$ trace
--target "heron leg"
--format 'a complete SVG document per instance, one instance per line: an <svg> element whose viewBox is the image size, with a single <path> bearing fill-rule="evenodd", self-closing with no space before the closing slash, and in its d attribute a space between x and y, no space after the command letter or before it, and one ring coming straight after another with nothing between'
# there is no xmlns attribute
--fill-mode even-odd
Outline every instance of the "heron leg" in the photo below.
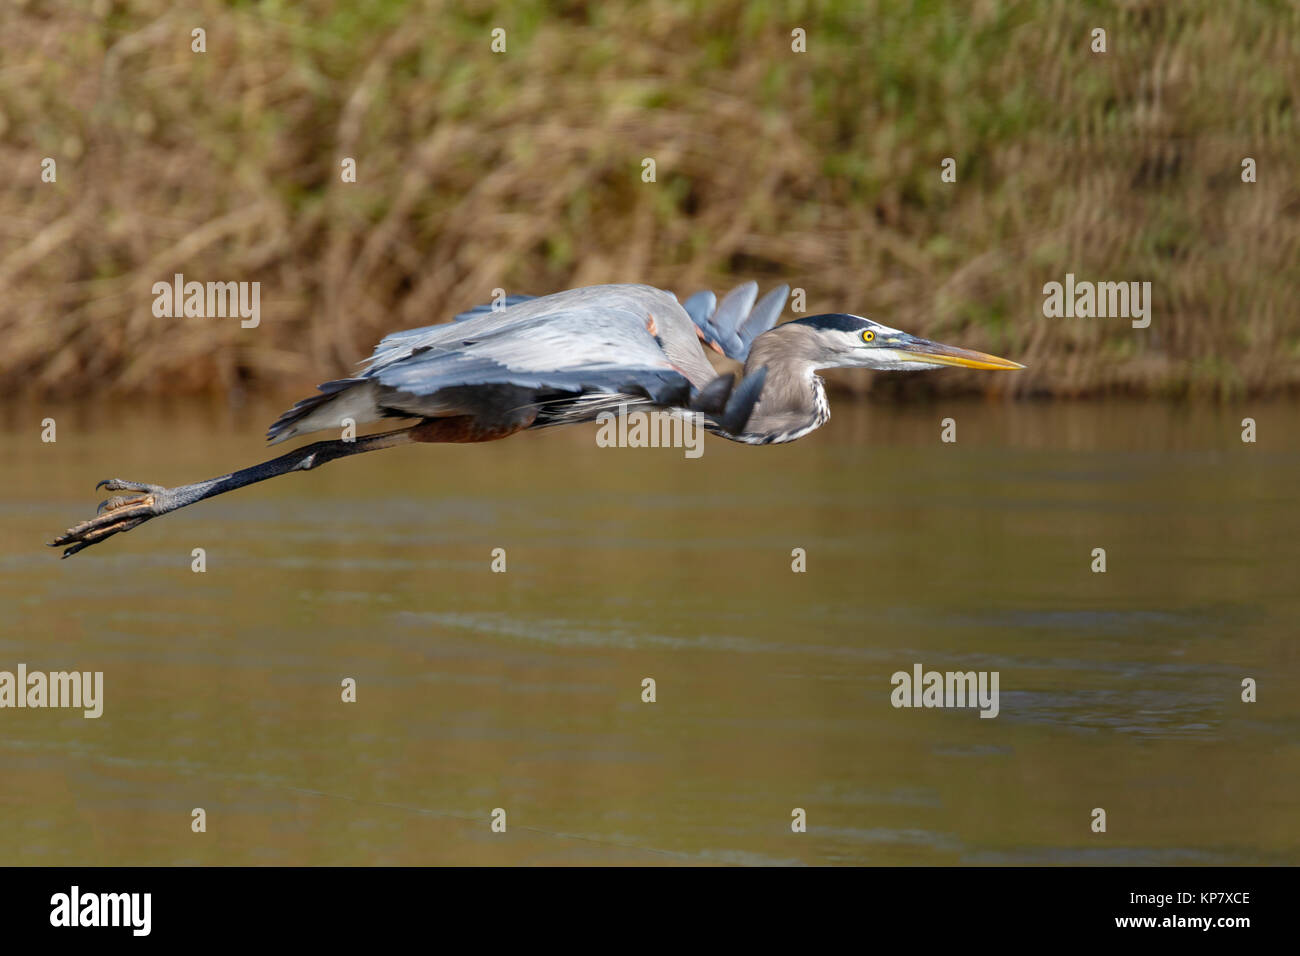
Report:
<svg viewBox="0 0 1300 956"><path fill-rule="evenodd" d="M110 490L137 492L132 496L114 496L101 503L94 518L81 522L49 542L50 546L65 547L62 557L66 558L113 535L131 530L146 521L205 499L255 483L295 471L309 470L338 458L413 442L410 427L349 441L337 440L315 442L268 461L223 476L170 489L152 484L114 479L102 480L97 486Z"/></svg>

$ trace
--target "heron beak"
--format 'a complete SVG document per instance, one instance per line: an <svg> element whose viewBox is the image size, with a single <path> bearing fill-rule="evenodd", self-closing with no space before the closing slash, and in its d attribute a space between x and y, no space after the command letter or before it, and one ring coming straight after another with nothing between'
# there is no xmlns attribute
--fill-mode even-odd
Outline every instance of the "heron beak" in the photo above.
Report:
<svg viewBox="0 0 1300 956"><path fill-rule="evenodd" d="M989 370L1013 370L1025 368L1021 364L989 354L946 345L912 336L905 336L901 342L893 345L899 357L907 361L929 364Z"/></svg>

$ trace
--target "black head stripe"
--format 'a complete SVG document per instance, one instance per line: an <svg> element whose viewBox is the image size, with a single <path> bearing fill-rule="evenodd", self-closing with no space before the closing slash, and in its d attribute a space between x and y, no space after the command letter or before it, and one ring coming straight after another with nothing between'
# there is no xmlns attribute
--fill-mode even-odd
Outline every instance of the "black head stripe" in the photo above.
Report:
<svg viewBox="0 0 1300 956"><path fill-rule="evenodd" d="M871 327L869 323L858 317L841 313L810 316L795 320L795 323L821 330L855 333Z"/></svg>

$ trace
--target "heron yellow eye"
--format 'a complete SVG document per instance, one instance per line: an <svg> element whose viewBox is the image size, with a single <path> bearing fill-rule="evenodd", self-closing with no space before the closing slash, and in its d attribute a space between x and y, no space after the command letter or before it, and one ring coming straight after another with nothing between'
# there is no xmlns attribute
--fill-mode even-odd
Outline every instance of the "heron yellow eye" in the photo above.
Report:
<svg viewBox="0 0 1300 956"><path fill-rule="evenodd" d="M864 342L872 342L875 336L874 331L870 330L866 330L861 333L861 337Z"/></svg>

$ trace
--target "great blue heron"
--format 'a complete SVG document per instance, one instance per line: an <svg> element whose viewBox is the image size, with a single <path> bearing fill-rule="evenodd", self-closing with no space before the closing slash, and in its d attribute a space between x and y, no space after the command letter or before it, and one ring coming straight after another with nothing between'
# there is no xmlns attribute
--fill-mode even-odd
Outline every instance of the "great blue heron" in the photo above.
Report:
<svg viewBox="0 0 1300 956"><path fill-rule="evenodd" d="M750 282L733 289L719 304L712 292L698 293L680 304L673 294L647 286L627 284L586 287L537 298L518 296L457 315L455 322L396 332L383 338L359 375L319 385L319 394L298 403L271 425L267 437L274 443L303 434L390 418L419 419L412 426L359 438L318 441L271 460L216 478L173 488L112 478L96 486L133 493L103 501L95 518L80 523L52 541L68 556L150 519L243 486L350 455L416 442L478 442L504 438L519 431L595 420L600 413L642 407L701 413L710 432L748 444L792 442L827 422L830 408L817 369L847 367L895 370L960 366L983 369L1017 369L1023 366L995 356L934 343L850 314L813 315L775 326L789 290L779 286L756 304L757 284ZM715 372L700 343L744 365L742 380Z"/></svg>

